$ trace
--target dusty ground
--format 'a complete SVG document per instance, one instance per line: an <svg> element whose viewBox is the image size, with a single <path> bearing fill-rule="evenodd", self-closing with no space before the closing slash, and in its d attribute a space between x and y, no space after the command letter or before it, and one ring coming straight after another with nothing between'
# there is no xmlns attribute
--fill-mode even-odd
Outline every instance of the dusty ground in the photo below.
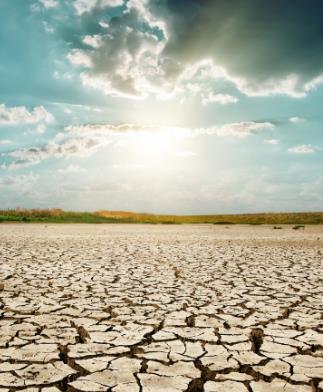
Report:
<svg viewBox="0 0 323 392"><path fill-rule="evenodd" d="M306 392L323 390L322 280L323 228L319 226L296 231L286 226L281 230L257 226L227 226L55 225L0 225L0 383L0 392L20 390L53 392L60 391L169 392L198 391Z"/></svg>

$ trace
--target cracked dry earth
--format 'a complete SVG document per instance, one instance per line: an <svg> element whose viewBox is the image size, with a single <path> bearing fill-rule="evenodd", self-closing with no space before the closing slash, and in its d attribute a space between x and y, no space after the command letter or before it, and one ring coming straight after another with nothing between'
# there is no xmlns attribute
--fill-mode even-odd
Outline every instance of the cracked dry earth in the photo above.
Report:
<svg viewBox="0 0 323 392"><path fill-rule="evenodd" d="M138 225L0 225L0 392L11 391L47 392L70 391L91 392L102 391L125 392L226 392L300 392L323 391L322 274L322 225L297 231L288 226L276 231L268 226L160 226Z"/></svg>

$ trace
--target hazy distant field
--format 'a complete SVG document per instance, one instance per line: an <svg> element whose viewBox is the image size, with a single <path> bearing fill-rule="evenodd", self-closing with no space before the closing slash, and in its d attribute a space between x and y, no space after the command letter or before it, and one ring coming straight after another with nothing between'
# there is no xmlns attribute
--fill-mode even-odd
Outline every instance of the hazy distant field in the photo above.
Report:
<svg viewBox="0 0 323 392"><path fill-rule="evenodd" d="M287 225L276 231L272 226L226 225L94 225L18 224L0 225L0 290L2 306L0 312L0 392L17 390L51 392L63 391L166 392L310 392L323 390L322 277L323 225L309 226L302 230L293 230L293 226Z"/></svg>
<svg viewBox="0 0 323 392"><path fill-rule="evenodd" d="M76 212L65 211L58 209L43 210L35 209L37 210L16 209L14 210L0 210L0 222L10 222L14 221L31 222L73 223L140 223L163 224L190 224L201 223L224 224L292 224L323 224L323 212L285 213L234 214L230 215L187 215L183 216L177 215L158 215L143 213L137 213L121 211Z"/></svg>

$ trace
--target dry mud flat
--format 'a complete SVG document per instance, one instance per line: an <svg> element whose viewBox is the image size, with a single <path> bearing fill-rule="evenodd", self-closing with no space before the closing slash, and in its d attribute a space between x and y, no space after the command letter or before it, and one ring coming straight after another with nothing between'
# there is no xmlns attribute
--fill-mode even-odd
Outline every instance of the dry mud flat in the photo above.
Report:
<svg viewBox="0 0 323 392"><path fill-rule="evenodd" d="M0 392L22 390L32 392L80 391L85 392L107 391L120 392L226 392L300 392L323 391L322 274L322 225L295 231L286 226L281 230L257 226L226 226L58 225L0 225Z"/></svg>

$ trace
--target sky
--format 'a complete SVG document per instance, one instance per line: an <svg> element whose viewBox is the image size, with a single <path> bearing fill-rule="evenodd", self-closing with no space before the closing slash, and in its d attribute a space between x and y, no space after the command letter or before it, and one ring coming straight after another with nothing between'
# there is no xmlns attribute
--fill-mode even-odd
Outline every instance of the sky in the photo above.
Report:
<svg viewBox="0 0 323 392"><path fill-rule="evenodd" d="M249 0L0 0L0 208L61 208L67 210L118 210L178 214L200 214L323 210L323 24L322 20L323 4L321 0L267 1Z"/></svg>

